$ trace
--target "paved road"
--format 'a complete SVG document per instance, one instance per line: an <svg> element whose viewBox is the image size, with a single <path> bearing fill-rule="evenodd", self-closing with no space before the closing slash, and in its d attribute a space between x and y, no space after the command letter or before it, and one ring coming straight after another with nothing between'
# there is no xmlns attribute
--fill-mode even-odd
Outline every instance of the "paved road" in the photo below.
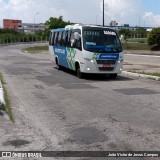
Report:
<svg viewBox="0 0 160 160"><path fill-rule="evenodd" d="M160 74L160 54L158 55L147 55L147 52L144 56L142 52L141 55L137 54L125 54L124 69L124 70L131 71L135 71L144 72L142 71L149 72L159 72Z"/></svg>
<svg viewBox="0 0 160 160"><path fill-rule="evenodd" d="M22 53L20 49L23 46L9 46L0 48L0 69L4 76L6 82L6 86L10 97L16 122L15 124L8 124L7 130L1 119L0 124L0 135L4 137L0 139L0 150L105 150L112 151L119 150L128 151L159 150L160 146L160 123L159 119L160 115L160 82L140 78L128 77L124 75L118 76L117 80L111 80L108 78L93 76L82 79L78 79L74 73L66 70L58 71L50 62L47 54L39 54L31 55L27 53Z"/></svg>

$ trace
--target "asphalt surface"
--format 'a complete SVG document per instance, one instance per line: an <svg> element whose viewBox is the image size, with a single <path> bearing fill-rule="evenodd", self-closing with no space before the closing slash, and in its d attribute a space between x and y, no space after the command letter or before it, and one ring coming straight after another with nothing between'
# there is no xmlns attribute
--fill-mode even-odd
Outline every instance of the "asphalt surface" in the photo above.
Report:
<svg viewBox="0 0 160 160"><path fill-rule="evenodd" d="M155 72L159 73L160 71L160 53L158 50L157 52L153 51L124 51L125 55L124 68L124 70L128 71L145 72Z"/></svg>
<svg viewBox="0 0 160 160"><path fill-rule="evenodd" d="M0 48L0 70L4 77L11 102L13 111L15 118L15 125L1 115L0 117L0 150L25 151L41 150L52 151L58 150L85 151L158 151L160 147L160 123L159 119L160 111L160 82L152 80L123 75L118 76L116 80L112 80L107 77L88 76L84 79L78 79L73 72L66 70L58 71L55 67L49 60L48 54L37 54L33 55L21 52L22 46L6 46ZM129 158L132 159L148 159L146 158ZM86 160L86 158L78 158Z"/></svg>

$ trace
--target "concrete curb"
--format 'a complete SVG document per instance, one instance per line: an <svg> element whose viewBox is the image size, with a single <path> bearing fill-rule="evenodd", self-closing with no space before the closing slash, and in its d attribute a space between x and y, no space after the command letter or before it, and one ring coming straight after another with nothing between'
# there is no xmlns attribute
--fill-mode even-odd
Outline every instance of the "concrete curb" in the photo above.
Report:
<svg viewBox="0 0 160 160"><path fill-rule="evenodd" d="M1 81L0 79L0 105L5 104L4 95L4 93Z"/></svg>
<svg viewBox="0 0 160 160"><path fill-rule="evenodd" d="M5 105L4 94L4 93L1 81L0 79L0 116L4 116L8 118L6 112L2 110L1 111L1 107L4 103Z"/></svg>
<svg viewBox="0 0 160 160"><path fill-rule="evenodd" d="M160 81L160 77L156 76L146 75L144 74L134 73L126 71L122 71L123 74L137 77L146 78L158 81Z"/></svg>

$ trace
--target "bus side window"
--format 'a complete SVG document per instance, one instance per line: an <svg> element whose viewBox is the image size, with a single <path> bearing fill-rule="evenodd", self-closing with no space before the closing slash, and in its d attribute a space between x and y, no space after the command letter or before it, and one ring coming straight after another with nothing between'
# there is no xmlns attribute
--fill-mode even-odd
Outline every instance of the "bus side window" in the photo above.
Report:
<svg viewBox="0 0 160 160"><path fill-rule="evenodd" d="M73 44L74 40L74 31L71 32L70 43L69 41L70 47L74 47L74 42Z"/></svg>
<svg viewBox="0 0 160 160"><path fill-rule="evenodd" d="M66 35L67 31L63 31L62 38L61 46L62 44L62 46L66 46Z"/></svg>
<svg viewBox="0 0 160 160"><path fill-rule="evenodd" d="M57 45L58 41L58 32L56 32L54 38L54 45Z"/></svg>
<svg viewBox="0 0 160 160"><path fill-rule="evenodd" d="M67 47L71 47L70 40L71 35L71 31L69 31L67 32L66 41L66 45Z"/></svg>
<svg viewBox="0 0 160 160"><path fill-rule="evenodd" d="M54 40L55 32L52 32L51 43L51 45L54 45Z"/></svg>
<svg viewBox="0 0 160 160"><path fill-rule="evenodd" d="M62 38L62 32L59 32L58 37L57 46L61 46Z"/></svg>
<svg viewBox="0 0 160 160"><path fill-rule="evenodd" d="M75 44L74 44L77 49L82 50L82 48L81 37L78 37L78 39L75 39ZM78 29L74 31L77 32L81 35L81 31Z"/></svg>
<svg viewBox="0 0 160 160"><path fill-rule="evenodd" d="M76 48L80 50L82 50L81 42L81 38L79 37L77 37L79 38L75 37L74 33L77 32L80 34L81 33L80 30L75 29L77 30L72 30L70 41L71 47Z"/></svg>

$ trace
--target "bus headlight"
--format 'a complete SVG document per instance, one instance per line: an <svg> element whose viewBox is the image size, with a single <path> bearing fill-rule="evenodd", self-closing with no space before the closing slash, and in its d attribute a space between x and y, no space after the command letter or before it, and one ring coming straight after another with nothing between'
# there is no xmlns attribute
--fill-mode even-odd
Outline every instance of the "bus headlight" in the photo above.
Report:
<svg viewBox="0 0 160 160"><path fill-rule="evenodd" d="M92 63L94 63L94 60L92 59L85 58L86 60Z"/></svg>
<svg viewBox="0 0 160 160"><path fill-rule="evenodd" d="M118 63L122 63L123 61L123 59L122 59L118 61Z"/></svg>

